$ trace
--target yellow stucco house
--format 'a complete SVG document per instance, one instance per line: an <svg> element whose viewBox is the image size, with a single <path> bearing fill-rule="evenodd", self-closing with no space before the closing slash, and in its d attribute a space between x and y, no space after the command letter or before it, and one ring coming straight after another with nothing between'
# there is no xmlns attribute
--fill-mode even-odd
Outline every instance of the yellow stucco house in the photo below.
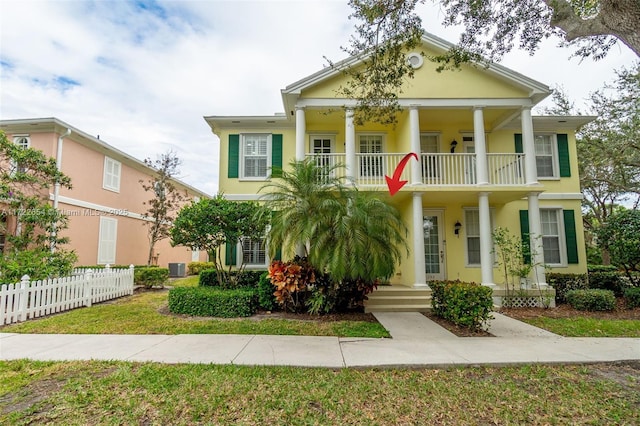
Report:
<svg viewBox="0 0 640 426"><path fill-rule="evenodd" d="M338 69L358 65L359 58L350 58L291 84L282 90L284 112L273 116L209 116L204 118L220 140L220 192L231 200L258 200L258 189L269 180L271 167L288 165L291 160L313 156L323 164L344 163L346 177L353 179L360 190L379 192L399 209L409 230L408 241L410 251L390 281L391 286L379 287L368 302L368 310L422 310L429 306L429 281L447 279L477 282L494 288L494 295L500 296L504 279L495 259L492 232L497 227L507 228L515 235L530 235L536 267L529 277L535 288L547 288L543 263L553 272L586 273L587 269L581 212L581 198L574 131L593 117L532 116L532 108L551 93L549 87L501 65L480 66L466 65L459 71L437 73L435 64L424 59L416 52L409 52L407 58L415 69L415 78L407 82L400 96L401 111L397 125L386 127L378 124L354 125L353 113L355 100L338 97L335 93L347 76ZM228 264L236 264L238 253L245 252L246 261L256 267L265 267L270 260L259 242L245 242L244 250L227 250ZM401 175L408 183L393 196L389 195L384 175L391 176L402 158L411 151L418 154L418 161L411 159ZM451 44L428 33L423 38L422 51L429 55L449 49Z"/></svg>

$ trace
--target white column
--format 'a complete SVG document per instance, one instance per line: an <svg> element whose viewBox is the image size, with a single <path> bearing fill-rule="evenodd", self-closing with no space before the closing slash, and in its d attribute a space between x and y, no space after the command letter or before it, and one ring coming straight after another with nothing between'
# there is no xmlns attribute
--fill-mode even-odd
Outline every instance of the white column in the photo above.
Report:
<svg viewBox="0 0 640 426"><path fill-rule="evenodd" d="M417 107L410 107L409 112L410 134L410 147L411 151L417 154L419 159L417 164L410 160L411 172L411 184L418 185L422 183L421 170L422 159L421 158L420 135L420 130L419 111Z"/></svg>
<svg viewBox="0 0 640 426"><path fill-rule="evenodd" d="M523 151L525 155L525 179L527 185L538 185L535 151L533 127L531 112L531 107L526 107L522 109L521 118L522 135Z"/></svg>
<svg viewBox="0 0 640 426"><path fill-rule="evenodd" d="M414 266L414 282L413 287L420 288L429 288L426 282L425 259L424 236L424 219L422 201L422 194L414 192L412 200L413 244Z"/></svg>
<svg viewBox="0 0 640 426"><path fill-rule="evenodd" d="M355 147L355 136L354 113L353 109L346 109L345 132L346 169L346 175L348 179L355 181L357 169Z"/></svg>
<svg viewBox="0 0 640 426"><path fill-rule="evenodd" d="M493 287L495 286L493 275L493 259L492 248L493 246L489 202L489 193L483 192L479 194L479 214L480 240L481 274L482 285Z"/></svg>
<svg viewBox="0 0 640 426"><path fill-rule="evenodd" d="M485 185L489 183L488 176L488 166L486 145L483 113L483 109L480 107L474 107L473 115L474 121L474 138L476 157L476 163L477 183L481 185Z"/></svg>
<svg viewBox="0 0 640 426"><path fill-rule="evenodd" d="M539 205L539 193L530 193L528 196L528 207L529 227L531 256L531 260L533 267L531 279L541 287L547 287L544 265L544 256L542 238L542 234Z"/></svg>
<svg viewBox="0 0 640 426"><path fill-rule="evenodd" d="M296 158L295 156L296 161L300 161L304 160L305 156L305 144L306 128L305 111L303 107L296 107Z"/></svg>

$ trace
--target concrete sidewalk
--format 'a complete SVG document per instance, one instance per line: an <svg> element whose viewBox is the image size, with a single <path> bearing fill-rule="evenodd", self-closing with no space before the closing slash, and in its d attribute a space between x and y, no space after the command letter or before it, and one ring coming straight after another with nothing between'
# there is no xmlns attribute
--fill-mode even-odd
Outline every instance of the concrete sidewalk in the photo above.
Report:
<svg viewBox="0 0 640 426"><path fill-rule="evenodd" d="M0 334L0 361L25 358L36 360L104 360L147 361L167 363L199 363L257 365L275 365L340 368L347 367L389 367L393 366L434 367L473 365L499 365L541 363L584 363L640 360L640 338L565 338L495 313L489 331L496 337L457 337L419 313L375 313L376 318L392 334L392 339L349 338L296 336L233 335L80 335Z"/></svg>

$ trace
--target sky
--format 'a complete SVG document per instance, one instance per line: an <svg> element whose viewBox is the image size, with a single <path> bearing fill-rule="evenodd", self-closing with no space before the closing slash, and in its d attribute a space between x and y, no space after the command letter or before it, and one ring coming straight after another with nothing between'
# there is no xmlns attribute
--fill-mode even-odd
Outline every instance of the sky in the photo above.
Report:
<svg viewBox="0 0 640 426"><path fill-rule="evenodd" d="M325 57L335 61L346 58L340 47L347 45L353 26L346 0L235 1L75 0L0 0L0 119L55 117L141 160L158 156L173 149L183 162L179 179L209 194L216 194L218 187L219 142L202 117L211 115L270 115L283 111L280 89L327 66ZM616 69L631 66L638 58L620 42L602 61L570 59L571 50L557 47L558 40L547 40L534 56L516 51L506 56L501 64L552 87L562 86L572 101L580 108L589 94L614 78ZM443 28L440 9L428 2L419 9L425 30L454 43L458 39L460 28Z"/></svg>

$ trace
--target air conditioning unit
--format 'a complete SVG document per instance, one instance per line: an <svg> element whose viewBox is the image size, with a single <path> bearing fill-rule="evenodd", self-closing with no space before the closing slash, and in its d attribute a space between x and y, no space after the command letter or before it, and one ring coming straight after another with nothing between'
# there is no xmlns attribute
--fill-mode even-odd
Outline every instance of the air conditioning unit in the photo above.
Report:
<svg viewBox="0 0 640 426"><path fill-rule="evenodd" d="M186 268L185 263L170 263L168 264L169 270L169 277L175 278L176 277L185 277L186 275Z"/></svg>

